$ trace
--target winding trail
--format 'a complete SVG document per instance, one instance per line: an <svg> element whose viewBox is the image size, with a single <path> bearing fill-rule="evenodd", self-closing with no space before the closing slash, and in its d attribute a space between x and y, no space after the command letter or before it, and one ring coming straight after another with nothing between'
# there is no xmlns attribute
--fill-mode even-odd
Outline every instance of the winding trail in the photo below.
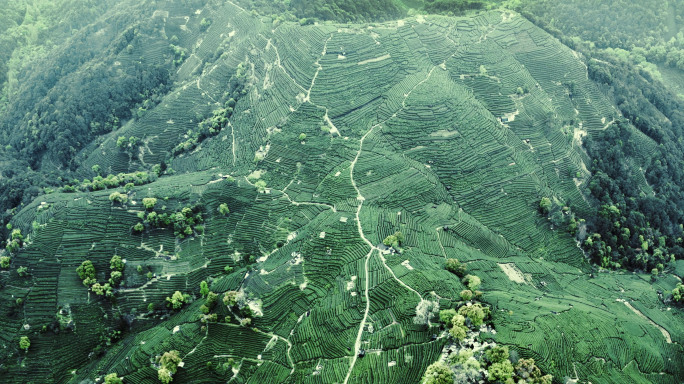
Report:
<svg viewBox="0 0 684 384"><path fill-rule="evenodd" d="M424 79L414 85L410 91L404 95L402 102L402 107L386 119L372 126L362 137L359 142L359 148L349 167L350 179L352 185L357 194L357 200L360 202L356 209L355 218L360 238L371 248L365 257L364 270L364 294L366 303L363 317L358 330L354 346L354 351L348 372L344 380L343 384L347 384L356 362L358 358L359 351L361 346L361 338L366 325L370 308L369 291L369 262L374 251L378 251L381 261L385 268L389 270L394 279L403 286L416 294L420 298L421 302L425 299L419 293L398 278L387 264L385 259L382 255L382 251L376 246L365 236L360 219L360 213L365 199L356 183L354 176L354 170L363 149L364 140L378 127L397 116L400 111L406 108L406 100L416 88L428 80L437 66L433 66Z"/></svg>

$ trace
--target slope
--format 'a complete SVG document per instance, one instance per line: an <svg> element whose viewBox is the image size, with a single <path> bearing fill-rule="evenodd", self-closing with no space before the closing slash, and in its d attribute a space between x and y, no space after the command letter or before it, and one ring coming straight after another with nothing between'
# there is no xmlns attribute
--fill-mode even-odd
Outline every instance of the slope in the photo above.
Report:
<svg viewBox="0 0 684 384"><path fill-rule="evenodd" d="M498 11L467 18L422 16L381 24L274 24L231 3L200 9L196 15L170 15L162 20L168 26L192 18L194 23L178 29L181 42L193 50L177 71L173 90L141 118L130 121L86 153L83 169L96 165L111 173L135 171L144 166L164 162L177 173L131 188L123 205L109 200L110 191L44 194L14 217L13 226L31 234L26 246L12 257L12 270L0 273L4 308L14 307L17 296L25 299L18 309L2 311L3 381L81 382L113 371L135 383L157 382L153 356L175 348L184 361L173 382L416 382L446 344L435 323L425 322L420 312L427 302L449 305L463 288L461 281L443 269L445 258L456 257L483 279L484 298L493 305L496 333L484 336L511 347L559 379L567 376L593 382L669 382L682 380L682 329L678 309L664 310L655 291L675 286L674 276L651 285L640 275L608 273L590 277L590 267L572 237L537 213L540 197L548 197L580 214L590 209L583 195L589 176L579 138L600 131L618 114L588 78L586 68L572 51L515 13ZM245 87L226 126L191 149L170 157L172 150L210 112L221 107L236 68L242 68ZM177 238L169 228L134 229L145 197L158 198L155 212L176 212L187 206L200 206L205 223L186 238ZM99 281L106 279L109 261L114 253L125 259L124 282L112 301L87 293L74 269L85 259L93 260ZM222 304L214 310L219 321L203 321L197 287L205 279L213 292L242 291L254 315L248 328ZM159 309L175 290L197 298L178 311ZM401 253L391 253L381 246L382 239L398 230L406 234ZM117 147L117 137L141 137L141 150L127 154ZM32 344L27 353L16 350L19 335L29 335ZM199 30L201 18L213 20L204 33ZM28 266L29 277L18 276L17 266ZM646 145L655 145L646 135L635 132ZM231 208L227 216L219 212L220 203ZM232 370L215 369L230 361Z"/></svg>

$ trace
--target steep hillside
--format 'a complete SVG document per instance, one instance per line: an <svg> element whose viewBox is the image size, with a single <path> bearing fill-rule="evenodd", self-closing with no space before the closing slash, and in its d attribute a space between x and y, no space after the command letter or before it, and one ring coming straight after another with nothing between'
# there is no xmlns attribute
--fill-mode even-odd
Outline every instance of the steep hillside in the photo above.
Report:
<svg viewBox="0 0 684 384"><path fill-rule="evenodd" d="M172 382L416 383L448 342L446 335L424 312L429 308L453 306L465 285L444 268L446 258L457 258L482 279L483 300L492 305L494 331L481 334L481 341L496 341L529 358L560 382L566 377L596 383L652 382L669 383L684 380L681 309L663 307L658 291L672 290L679 280L671 274L652 282L643 274L608 272L596 274L566 226L594 209L588 193L590 159L582 148L583 139L600 136L620 114L589 77L581 56L513 11L493 11L470 17L417 16L385 23L303 25L257 16L230 2L195 9L180 2L136 2L139 13L126 13L125 2L105 15L103 21L129 17L150 28L130 51L110 52L100 63L113 72L135 60L169 69L169 81L145 110L78 149L75 172L90 180L68 180L69 187L38 197L14 216L10 224L27 238L12 251L10 268L0 272L0 357L2 382L89 382L115 371L128 383L157 383L156 356L176 349L183 361ZM215 294L238 291L235 303L208 305L199 290L203 280ZM93 261L94 274L81 270L82 278L98 280L103 296L85 287L76 269L86 260ZM629 125L631 136L645 152L658 146L654 140ZM382 240L399 230L405 235L399 253L385 247ZM122 271L121 286L112 281L109 296L102 287L113 272ZM538 212L542 197L551 200L550 219ZM18 349L21 335L31 339L27 352ZM167 53L172 35L177 49ZM120 255L124 268L111 258Z"/></svg>

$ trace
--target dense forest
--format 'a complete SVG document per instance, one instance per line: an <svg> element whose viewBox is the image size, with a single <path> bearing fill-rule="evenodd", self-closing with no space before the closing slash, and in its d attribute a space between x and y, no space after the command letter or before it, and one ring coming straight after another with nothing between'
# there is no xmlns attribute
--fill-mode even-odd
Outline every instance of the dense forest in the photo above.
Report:
<svg viewBox="0 0 684 384"><path fill-rule="evenodd" d="M140 50L159 41L168 41L152 20L142 21L139 15L122 13L108 23L92 22L113 4L101 2L88 13L82 14L76 9L88 7L88 1L73 0L64 5L72 11L62 16L50 6L42 3L34 8L26 7L20 24L1 36L27 35L26 29L39 34L33 38L42 45L36 45L26 38L5 42L4 48L22 59L22 63L6 62L12 69L5 72L10 76L4 83L0 125L0 169L3 179L0 190L4 198L0 203L0 221L6 223L16 208L30 201L39 194L71 182L75 178L91 177L91 170L80 170L79 152L94 140L119 128L126 120L137 117L140 112L152 107L169 88L175 52L169 49L163 57L154 60L137 58ZM71 36L72 30L63 28L71 19L75 20L73 26L81 28ZM47 34L62 44L53 48ZM26 20L40 11L36 21ZM119 26L132 25L136 26L119 30ZM13 14L18 18L22 12Z"/></svg>
<svg viewBox="0 0 684 384"><path fill-rule="evenodd" d="M645 60L676 66L676 61L666 60L667 55L654 58L651 52L656 49L674 52L683 33L674 34L681 18L674 18L670 11L681 6L678 2L670 3L669 8L646 2L623 4L602 3L597 8L584 1L566 2L547 0L520 5L518 10L572 48L582 53L587 61L589 75L614 102L622 116L604 131L585 140L585 148L592 160L591 170L593 175L588 188L597 208L594 215L587 217L589 235L583 244L593 261L604 267L662 271L672 260L684 258L681 227L684 220L684 177L682 165L684 157L684 101L658 79L657 69ZM651 153L645 153L635 133L638 129L658 144ZM642 171L651 190L641 188ZM583 11L595 17L580 17ZM606 22L597 24L589 21L598 19ZM559 13L557 7L565 11Z"/></svg>

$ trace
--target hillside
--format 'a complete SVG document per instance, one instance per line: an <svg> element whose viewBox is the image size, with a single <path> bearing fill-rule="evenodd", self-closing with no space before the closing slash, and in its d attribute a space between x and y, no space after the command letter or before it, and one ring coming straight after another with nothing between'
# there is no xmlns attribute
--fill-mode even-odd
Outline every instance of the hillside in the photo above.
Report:
<svg viewBox="0 0 684 384"><path fill-rule="evenodd" d="M176 349L184 363L173 376L173 383L417 383L449 342L438 323L425 315L426 308L453 307L465 285L443 267L447 258L457 258L482 280L483 301L491 305L494 332L482 332L480 339L508 346L522 358L531 358L559 384L565 377L593 383L670 383L684 380L682 309L664 305L658 292L671 291L681 279L667 272L653 282L648 274L619 271L596 271L567 229L569 217L587 217L597 210L590 190L592 160L582 146L621 119L621 112L590 77L583 57L514 11L497 10L461 17L418 15L394 21L363 24L324 22L308 25L258 16L229 1L200 6L192 2L123 2L107 11L39 65L55 69L55 81L39 92L24 88L25 94L42 101L45 111L20 98L11 101L3 118L6 139L28 160L38 175L67 172L52 193L41 194L12 215L11 226L25 235L24 245L11 253L11 267L0 272L0 381L8 383L88 383L115 371L127 383L158 383L154 357ZM104 298L84 286L76 270L86 260L92 261L97 282L108 281L114 254L123 261L121 285ZM100 100L112 109L92 110L97 129L83 122L79 140L42 134L68 120L59 111L89 111ZM240 313L220 302L205 315L199 286L203 280L214 293L240 292ZM94 83L74 81L90 73L117 80L131 92L86 94ZM641 154L656 150L659 143L631 125L624 125ZM84 46L93 47L87 59L64 68L62 58ZM404 235L400 253L387 249L382 240L400 230ZM189 295L175 311L165 305L176 291ZM45 131L34 129L32 114L52 117ZM542 197L553 202L549 218L538 211ZM69 143L70 153L58 153L57 139ZM30 338L26 353L18 348L21 335ZM640 190L653 192L642 172ZM58 99L64 89L80 97ZM31 137L40 137L43 147L32 147Z"/></svg>

